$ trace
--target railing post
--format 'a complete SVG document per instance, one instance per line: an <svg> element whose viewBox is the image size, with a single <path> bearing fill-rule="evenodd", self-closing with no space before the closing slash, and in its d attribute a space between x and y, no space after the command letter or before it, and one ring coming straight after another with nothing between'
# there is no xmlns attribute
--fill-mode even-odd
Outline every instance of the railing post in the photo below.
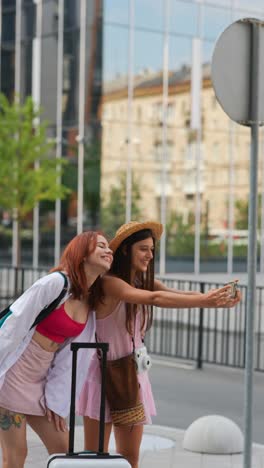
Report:
<svg viewBox="0 0 264 468"><path fill-rule="evenodd" d="M199 318L198 337L198 346L197 353L196 368L198 369L202 369L203 361L202 357L203 349L203 326L204 314L204 310L205 309L201 308L199 310ZM204 293L204 284L202 281L200 291L202 293Z"/></svg>
<svg viewBox="0 0 264 468"><path fill-rule="evenodd" d="M18 274L19 272L18 267L14 267L14 276L15 274L14 283L14 297L17 297L18 295L19 288L18 281Z"/></svg>

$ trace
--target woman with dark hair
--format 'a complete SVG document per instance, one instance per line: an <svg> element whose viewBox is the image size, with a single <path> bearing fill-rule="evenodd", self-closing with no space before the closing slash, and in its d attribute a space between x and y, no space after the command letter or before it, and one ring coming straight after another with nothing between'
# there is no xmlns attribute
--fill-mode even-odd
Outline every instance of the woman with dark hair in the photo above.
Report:
<svg viewBox="0 0 264 468"><path fill-rule="evenodd" d="M152 323L152 306L171 308L212 307L233 307L240 299L240 292L235 299L230 297L230 285L203 294L192 291L180 291L168 288L161 282L154 278L154 266L155 242L160 239L162 232L162 225L155 222L130 222L120 227L115 237L109 244L114 254L114 259L109 273L103 277L103 297L95 304L96 316L96 328L97 340L101 342L109 342L108 365L111 371L107 376L107 391L105 436L105 451L107 451L111 429L113 424L117 451L127 459L133 468L138 468L139 451L143 432L143 424L151 422L151 416L156 414L155 406L147 370L150 366L150 360L144 344L144 336ZM84 416L85 450L96 450L98 437L100 401L100 360L94 355L77 407L77 413ZM129 356L133 356L133 363L137 364L136 384L130 389L132 380L131 360ZM128 388L124 388L122 376L119 372L122 367L126 373ZM115 388L118 383L119 388L117 393Z"/></svg>
<svg viewBox="0 0 264 468"><path fill-rule="evenodd" d="M60 264L51 270L51 273L38 280L11 305L9 314L0 323L0 437L3 459L3 468L23 468L27 453L26 424L29 424L42 440L49 453L66 452L68 447L68 432L64 418L68 415L70 402L71 364L70 342L75 341L94 341L95 325L93 288L100 286L100 276L109 270L112 262L112 253L104 236L97 232L87 231L73 238L67 246L61 258ZM77 394L81 389L90 361L87 350L80 350L78 357ZM56 308L48 316L32 327L38 314L58 297L62 290L65 276L68 284L66 293Z"/></svg>

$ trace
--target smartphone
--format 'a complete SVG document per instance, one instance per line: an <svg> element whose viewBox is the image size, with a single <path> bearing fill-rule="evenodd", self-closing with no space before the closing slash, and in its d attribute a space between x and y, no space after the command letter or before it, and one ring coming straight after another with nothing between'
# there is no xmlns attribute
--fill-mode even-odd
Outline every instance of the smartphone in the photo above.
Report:
<svg viewBox="0 0 264 468"><path fill-rule="evenodd" d="M236 296L238 287L237 286L238 280L233 280L235 281L231 281L225 284L228 285L231 287L230 296L231 298L235 298Z"/></svg>

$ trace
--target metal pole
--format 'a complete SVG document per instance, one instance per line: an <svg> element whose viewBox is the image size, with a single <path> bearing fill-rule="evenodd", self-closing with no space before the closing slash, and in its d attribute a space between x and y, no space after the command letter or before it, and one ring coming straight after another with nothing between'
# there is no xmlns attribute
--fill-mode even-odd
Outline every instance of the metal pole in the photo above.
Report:
<svg viewBox="0 0 264 468"><path fill-rule="evenodd" d="M62 154L62 105L63 83L63 46L64 24L64 0L59 0L58 7L58 38L57 61L57 107L56 124L57 128L56 141L56 158L61 158ZM61 234L61 200L57 199L55 203L55 238L54 261L55 265L59 263L60 254ZM60 184L61 180L60 174L57 177L57 183Z"/></svg>
<svg viewBox="0 0 264 468"><path fill-rule="evenodd" d="M1 67L2 63L1 59L2 53L2 19L3 21L2 14L2 0L0 0L0 93L1 91Z"/></svg>
<svg viewBox="0 0 264 468"><path fill-rule="evenodd" d="M42 0L33 0L36 4L36 36L33 42L33 48L32 87L32 94L34 101L39 109L41 98L41 63L42 41L42 25L43 9ZM37 269L39 262L39 204L36 204L33 211L33 267ZM39 122L39 116L35 123L36 129L38 128ZM39 161L35 161L35 169L38 169L39 165Z"/></svg>
<svg viewBox="0 0 264 468"><path fill-rule="evenodd" d="M199 316L198 335L198 344L197 355L196 368L198 369L202 369L203 365L203 340L204 334L203 336L204 322L204 309L200 307L199 312ZM202 283L201 284L200 292L203 293L205 292L205 285L206 284Z"/></svg>
<svg viewBox="0 0 264 468"><path fill-rule="evenodd" d="M234 185L235 181L234 164L234 134L235 128L234 123L231 119L229 122L229 186L228 209L228 234L227 257L227 273L232 275L233 271L233 241L234 219ZM231 0L231 21L234 21L235 12L237 5L237 0Z"/></svg>
<svg viewBox="0 0 264 468"><path fill-rule="evenodd" d="M199 5L198 22L198 39L194 40L193 45L195 48L193 51L193 63L194 65L195 58L194 54L199 52L199 72L197 68L197 72L198 84L192 83L192 86L197 86L198 89L196 95L197 103L193 103L197 108L197 113L198 115L196 129L196 140L195 144L196 154L196 186L195 209L195 229L194 252L194 273L199 275L200 269L200 243L201 225L200 227L201 219L201 142L202 138L201 129L201 115L200 108L202 80L201 49L202 38L203 32L203 0L198 0Z"/></svg>
<svg viewBox="0 0 264 468"><path fill-rule="evenodd" d="M16 0L16 23L15 46L15 91L16 95L15 98L18 103L20 101L21 83L21 34L22 12L22 0Z"/></svg>
<svg viewBox="0 0 264 468"><path fill-rule="evenodd" d="M234 174L234 123L231 119L229 122L229 189L228 212L228 240L227 263L227 270L228 274L232 274L233 270L233 241L234 219L234 183L235 181Z"/></svg>
<svg viewBox="0 0 264 468"><path fill-rule="evenodd" d="M85 97L85 74L86 52L86 17L87 13L86 8L86 0L81 0L80 7L80 34L79 77L79 134L77 138L78 144L78 190L77 213L77 234L81 233L83 229L83 194L84 172L84 141Z"/></svg>
<svg viewBox="0 0 264 468"><path fill-rule="evenodd" d="M127 114L127 159L126 182L126 216L125 214L126 223L131 220L132 210L132 150L133 122L133 112L134 78L134 0L130 0L129 7L129 36L128 59L128 91Z"/></svg>
<svg viewBox="0 0 264 468"><path fill-rule="evenodd" d="M248 260L248 282L247 299L246 322L246 360L245 383L245 424L244 455L243 463L244 468L251 468L252 448L252 413L253 391L254 342L254 321L256 297L256 277L257 255L257 175L258 160L259 102L259 49L260 24L252 21L250 26L251 30L251 48L250 55L251 59L250 74L250 102L251 138L250 177L249 231Z"/></svg>
<svg viewBox="0 0 264 468"><path fill-rule="evenodd" d="M169 34L170 4L170 0L166 0L164 3L164 24L163 47L163 91L162 108L163 112L162 127L162 161L161 184L161 222L163 226L163 232L160 243L160 257L159 274L164 275L166 268L166 228L167 190L167 165L168 161L167 146L167 124L168 102L169 74L168 70L169 62Z"/></svg>
<svg viewBox="0 0 264 468"><path fill-rule="evenodd" d="M196 131L196 140L195 145L196 153L195 151L196 157L196 186L195 209L195 235L194 256L194 273L199 275L200 269L200 241L201 225L200 227L201 219L201 123ZM202 79L201 74L200 75L200 79Z"/></svg>
<svg viewBox="0 0 264 468"><path fill-rule="evenodd" d="M20 103L21 83L21 26L22 20L22 0L16 0L16 17L15 48L15 100L18 104ZM17 210L15 207L13 210L12 237L12 265L16 268L18 265L18 252L19 236L17 216ZM1 17L1 23L2 21L2 15Z"/></svg>
<svg viewBox="0 0 264 468"><path fill-rule="evenodd" d="M262 167L262 176L261 181L262 179L261 198L261 223L260 244L260 273L264 274L264 131L262 131L262 143L261 147Z"/></svg>
<svg viewBox="0 0 264 468"><path fill-rule="evenodd" d="M198 132L197 130L197 135L196 158L196 188L195 211L195 242L194 249L195 253L194 258L194 273L199 275L200 269L200 236L201 228L200 230L201 212L201 201L200 188L201 184L200 165L201 160L200 155L200 146Z"/></svg>

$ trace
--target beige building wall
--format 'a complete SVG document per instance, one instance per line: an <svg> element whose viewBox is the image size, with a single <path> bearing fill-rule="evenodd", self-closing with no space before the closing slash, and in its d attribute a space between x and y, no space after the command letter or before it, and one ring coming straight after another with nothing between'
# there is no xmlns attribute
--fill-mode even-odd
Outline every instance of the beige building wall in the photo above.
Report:
<svg viewBox="0 0 264 468"><path fill-rule="evenodd" d="M208 211L210 229L226 229L228 220L228 204L230 185L230 142L233 137L234 179L234 193L235 199L247 198L249 190L249 147L250 138L249 129L235 124L231 126L230 121L217 102L211 84L210 78L205 77L203 81L202 100L201 186L202 212ZM161 174L162 170L162 85L144 85L144 79L140 84L135 87L133 105L132 169L134 178L140 184L142 217L147 218L160 219ZM189 212L195 211L196 176L196 148L192 141L194 134L190 130L190 81L184 81L169 88L168 105L167 156L167 183L166 187L167 201L167 217L173 211L183 215L186 220ZM102 142L101 191L103 200L107 202L112 186L118 186L121 173L126 171L128 147L127 140L127 87L105 92L102 109L103 138Z"/></svg>

